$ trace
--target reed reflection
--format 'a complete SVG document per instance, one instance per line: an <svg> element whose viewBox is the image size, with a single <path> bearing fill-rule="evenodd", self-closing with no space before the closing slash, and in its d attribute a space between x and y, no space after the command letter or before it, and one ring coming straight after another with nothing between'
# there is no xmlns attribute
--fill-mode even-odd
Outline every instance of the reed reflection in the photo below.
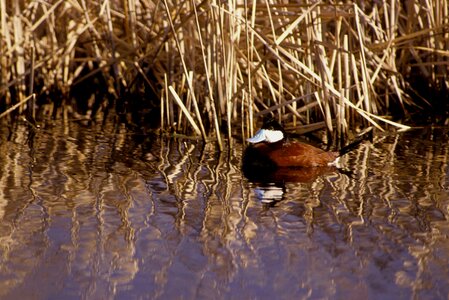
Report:
<svg viewBox="0 0 449 300"><path fill-rule="evenodd" d="M449 275L449 270L444 261L448 259L449 206L447 170L448 138L444 130L419 131L419 141L412 135L378 135L373 145L367 144L343 158L341 164L351 171L350 175L333 168L291 169L270 173L248 175L241 167L242 145L236 144L232 151L219 152L213 144L201 144L194 140L161 138L155 135L134 135L119 126L98 129L72 124L45 128L30 136L26 127L20 125L11 137L2 136L0 163L0 275L8 280L1 281L1 297L30 297L36 293L45 297L74 295L87 298L115 297L196 298L204 296L256 298L262 296L281 298L310 295L314 297L356 297L362 294L415 297L445 295L449 292L446 285L441 284Z"/></svg>

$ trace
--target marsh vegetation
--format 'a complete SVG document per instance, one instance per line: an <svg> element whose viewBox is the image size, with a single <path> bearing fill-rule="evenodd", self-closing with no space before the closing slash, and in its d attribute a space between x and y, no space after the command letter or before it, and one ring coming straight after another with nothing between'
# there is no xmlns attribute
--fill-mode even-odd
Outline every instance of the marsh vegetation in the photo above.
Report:
<svg viewBox="0 0 449 300"><path fill-rule="evenodd" d="M102 1L68 0L35 1L31 0L6 1L0 0L0 32L0 109L2 118L10 118L25 113L31 121L49 118L81 118L100 121L111 112L135 128L157 127L164 131L200 136L203 140L214 140L223 149L223 139L235 134L245 137L252 134L259 116L272 112L291 129L304 130L324 128L329 132L343 138L352 130L367 126L383 128L387 125L406 130L409 113L444 108L447 104L449 41L449 5L447 0L427 1L232 1L110 0Z"/></svg>

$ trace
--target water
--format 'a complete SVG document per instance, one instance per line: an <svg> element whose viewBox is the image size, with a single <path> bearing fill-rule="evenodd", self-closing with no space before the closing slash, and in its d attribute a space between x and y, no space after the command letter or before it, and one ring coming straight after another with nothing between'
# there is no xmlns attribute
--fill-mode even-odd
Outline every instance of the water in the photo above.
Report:
<svg viewBox="0 0 449 300"><path fill-rule="evenodd" d="M342 159L343 173L333 168L272 174L268 183L258 178L245 178L241 170L242 145L236 142L232 150L219 153L213 145L206 145L187 139L164 139L150 135L134 135L119 126L89 127L74 123L45 125L33 135L22 123L9 130L3 127L0 140L0 297L4 299L202 299L351 299L363 297L369 299L447 299L449 295L449 232L448 129L426 128L399 134L377 134L373 144L366 143Z"/></svg>

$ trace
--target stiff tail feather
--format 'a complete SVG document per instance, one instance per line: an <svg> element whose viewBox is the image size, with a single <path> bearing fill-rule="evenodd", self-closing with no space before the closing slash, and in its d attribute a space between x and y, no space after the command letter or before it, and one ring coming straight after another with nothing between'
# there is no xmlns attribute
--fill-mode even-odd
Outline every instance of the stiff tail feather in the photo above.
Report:
<svg viewBox="0 0 449 300"><path fill-rule="evenodd" d="M339 150L339 156L341 156L353 150L354 149L362 142L369 139L372 139L372 127L368 127L360 133L358 135L355 140L350 143Z"/></svg>

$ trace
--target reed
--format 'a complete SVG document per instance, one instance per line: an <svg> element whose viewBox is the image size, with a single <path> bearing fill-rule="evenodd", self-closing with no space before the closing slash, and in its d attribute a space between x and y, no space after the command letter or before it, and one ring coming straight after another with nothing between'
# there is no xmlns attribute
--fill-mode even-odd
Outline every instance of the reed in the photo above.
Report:
<svg viewBox="0 0 449 300"><path fill-rule="evenodd" d="M158 117L161 130L198 135L204 140L215 139L223 150L223 138L230 140L233 134L247 136L253 133L258 119L265 114L274 114L291 127L297 128L309 124L323 124L329 133L344 138L352 129L372 125L382 130L389 124L402 130L409 127L391 119L398 110L404 115L408 112L444 105L445 99L433 100L425 88L431 86L435 92L448 90L449 26L448 1L388 1L364 2L348 1L344 4L329 4L323 1L304 1L296 5L285 1L216 1L174 0L39 1L33 0L11 1L0 0L0 62L1 68L0 81L1 117L10 117L13 110L20 112L30 109L29 118L61 117L73 114L95 120L104 116L113 104L118 115L131 124L141 126L146 114Z"/></svg>

